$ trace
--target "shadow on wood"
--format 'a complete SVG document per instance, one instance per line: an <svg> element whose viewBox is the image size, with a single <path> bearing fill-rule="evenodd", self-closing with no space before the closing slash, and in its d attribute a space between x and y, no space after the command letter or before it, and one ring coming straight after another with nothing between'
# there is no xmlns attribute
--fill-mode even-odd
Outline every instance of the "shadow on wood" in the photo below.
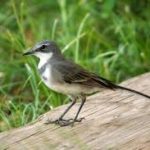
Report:
<svg viewBox="0 0 150 150"><path fill-rule="evenodd" d="M23 127L16 129L11 130L0 134L0 149L4 149L19 150L25 149L30 150L35 149L48 150L52 149L61 150L99 150L114 150L119 149L123 150L132 149L150 149L150 99L140 96L136 94L121 90L114 91L106 90L102 92L89 97L79 117L86 117L81 123L76 123L74 127L60 127L54 124L48 125L44 124L47 118L56 118L64 110L66 106L61 106L56 109L45 114L33 123ZM150 73L148 73L143 75L129 80L121 84L122 85L142 92L146 94L150 95ZM79 102L68 114L66 117L73 117L79 105Z"/></svg>

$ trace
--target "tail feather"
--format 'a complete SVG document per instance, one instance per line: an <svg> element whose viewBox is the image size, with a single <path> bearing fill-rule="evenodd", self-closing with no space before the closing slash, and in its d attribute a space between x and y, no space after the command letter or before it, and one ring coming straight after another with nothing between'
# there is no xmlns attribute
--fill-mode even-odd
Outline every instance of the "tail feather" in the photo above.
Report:
<svg viewBox="0 0 150 150"><path fill-rule="evenodd" d="M150 96L138 91L132 89L117 85L106 79L101 77L97 77L99 78L96 78L96 82L100 83L99 84L104 86L108 88L113 90L117 89L121 89L124 90L138 94L147 98L150 98Z"/></svg>
<svg viewBox="0 0 150 150"><path fill-rule="evenodd" d="M116 88L128 91L141 95L145 97L150 98L150 96L138 91L128 88L122 86L116 85Z"/></svg>
<svg viewBox="0 0 150 150"><path fill-rule="evenodd" d="M96 77L98 78L94 78L95 81L100 84L101 87L101 85L110 89L116 89L117 87L117 85L106 79L101 77Z"/></svg>

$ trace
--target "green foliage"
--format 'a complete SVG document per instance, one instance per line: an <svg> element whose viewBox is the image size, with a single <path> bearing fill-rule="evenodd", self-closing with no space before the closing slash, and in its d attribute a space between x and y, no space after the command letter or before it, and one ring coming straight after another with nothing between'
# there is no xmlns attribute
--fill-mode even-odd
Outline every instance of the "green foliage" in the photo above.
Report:
<svg viewBox="0 0 150 150"><path fill-rule="evenodd" d="M149 71L150 61L150 31L149 33L150 25L149 8L150 4L148 0L139 1L135 0L130 1L126 0L119 1L115 0L75 0L62 0L54 1L46 0L42 1L38 0L11 0L7 1L3 1L3 5L0 6L0 72L0 132L9 128L21 126L36 119L41 114L57 106L67 102L67 99L63 96L50 91L41 81L38 75L36 68L37 60L30 58L23 57L22 54L26 49L34 45L38 41L49 39L55 40L59 45L65 56L72 59L92 71L97 73L106 78L118 83L118 82L139 74Z"/></svg>

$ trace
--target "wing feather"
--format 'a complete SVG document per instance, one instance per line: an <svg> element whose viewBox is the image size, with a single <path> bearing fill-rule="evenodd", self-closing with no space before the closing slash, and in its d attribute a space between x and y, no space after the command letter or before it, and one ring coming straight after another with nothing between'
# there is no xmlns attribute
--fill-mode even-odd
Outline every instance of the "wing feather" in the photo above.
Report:
<svg viewBox="0 0 150 150"><path fill-rule="evenodd" d="M63 62L59 64L55 64L55 68L63 75L63 80L68 83L81 84L86 86L90 86L91 88L94 87L106 87L112 89L116 88L115 87L115 84L114 84L110 81L103 78L97 75L86 70L80 66L71 62Z"/></svg>

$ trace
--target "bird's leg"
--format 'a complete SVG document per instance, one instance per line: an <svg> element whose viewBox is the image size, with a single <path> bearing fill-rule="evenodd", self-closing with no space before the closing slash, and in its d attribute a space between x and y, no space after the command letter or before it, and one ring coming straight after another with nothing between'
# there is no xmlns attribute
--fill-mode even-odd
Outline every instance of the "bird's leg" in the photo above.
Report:
<svg viewBox="0 0 150 150"><path fill-rule="evenodd" d="M79 118L78 120L78 116L82 108L85 103L86 99L85 95L83 98L82 96L82 101L80 106L78 110L74 119L73 120L72 124L73 126L74 122L80 122L85 118Z"/></svg>
<svg viewBox="0 0 150 150"><path fill-rule="evenodd" d="M82 100L81 104L74 118L72 119L63 119L63 118L65 115L71 108L76 102L76 98L73 99L72 102L62 114L59 118L53 121L47 122L49 123L53 123L57 124L61 126L65 126L72 125L73 126L75 122L81 122L83 118L79 118L78 120L78 116L86 100L86 97L84 96L81 97Z"/></svg>
<svg viewBox="0 0 150 150"><path fill-rule="evenodd" d="M71 103L67 108L62 114L59 118L58 120L63 120L63 118L65 115L71 108L76 102L76 98L74 98Z"/></svg>
<svg viewBox="0 0 150 150"><path fill-rule="evenodd" d="M73 126L75 122L80 122L85 118L79 118L78 120L78 116L86 100L86 99L87 98L82 96L82 101L80 106L74 118L75 119L63 119L63 118L66 113L66 111L67 113L69 109L74 105L76 101L74 103L72 102L70 106L69 104L69 106L65 111L55 123L60 125L61 126L65 126L72 125Z"/></svg>
<svg viewBox="0 0 150 150"><path fill-rule="evenodd" d="M71 103L67 108L61 115L59 118L53 121L49 120L49 121L45 123L47 124L52 123L59 124L61 126L66 126L70 124L70 121L74 120L72 119L63 119L63 118L66 114L72 107L76 102L76 100L78 99L74 98Z"/></svg>

